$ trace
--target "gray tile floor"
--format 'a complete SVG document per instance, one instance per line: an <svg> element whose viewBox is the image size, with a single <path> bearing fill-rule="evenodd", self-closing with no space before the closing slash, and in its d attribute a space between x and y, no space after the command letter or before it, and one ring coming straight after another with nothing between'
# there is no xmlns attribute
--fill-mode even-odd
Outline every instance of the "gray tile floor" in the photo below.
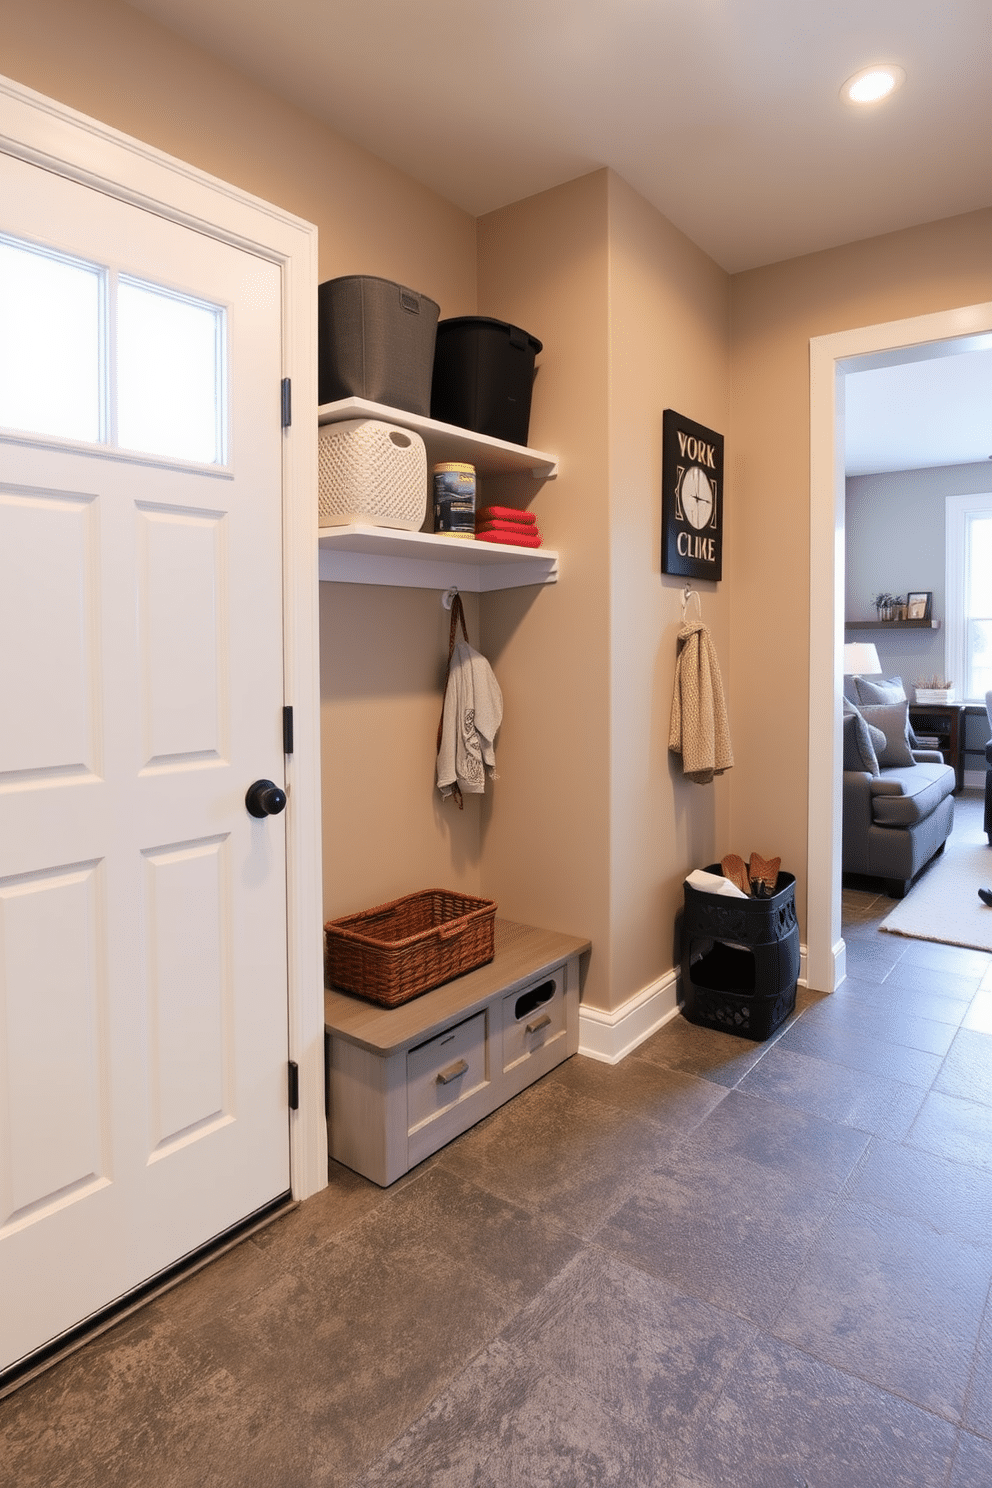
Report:
<svg viewBox="0 0 992 1488"><path fill-rule="evenodd" d="M17 1487L310 1488L587 1488L990 1488L992 1456L992 956L890 936L876 928L889 903L864 893L844 896L850 977L831 999L800 994L799 1012L773 1040L759 1045L674 1020L614 1069L578 1056L385 1192L334 1166L331 1187L0 1403L0 1477Z"/></svg>

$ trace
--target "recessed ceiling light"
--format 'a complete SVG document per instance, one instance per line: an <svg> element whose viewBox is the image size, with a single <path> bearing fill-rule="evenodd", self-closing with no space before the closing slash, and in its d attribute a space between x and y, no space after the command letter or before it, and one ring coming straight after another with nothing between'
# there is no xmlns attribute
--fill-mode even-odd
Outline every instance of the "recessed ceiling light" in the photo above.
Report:
<svg viewBox="0 0 992 1488"><path fill-rule="evenodd" d="M877 64L861 70L846 81L841 90L841 97L847 102L855 105L864 106L881 102L900 86L905 79L905 71L895 64Z"/></svg>

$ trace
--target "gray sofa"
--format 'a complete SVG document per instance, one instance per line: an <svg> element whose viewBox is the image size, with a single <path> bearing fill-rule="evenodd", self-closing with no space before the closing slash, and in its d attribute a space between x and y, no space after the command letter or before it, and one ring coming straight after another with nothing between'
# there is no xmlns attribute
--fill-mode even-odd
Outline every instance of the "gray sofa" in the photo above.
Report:
<svg viewBox="0 0 992 1488"><path fill-rule="evenodd" d="M919 872L942 849L953 827L955 772L938 751L918 748L908 720L908 707L900 679L844 677L843 874L880 882L889 896L902 898Z"/></svg>

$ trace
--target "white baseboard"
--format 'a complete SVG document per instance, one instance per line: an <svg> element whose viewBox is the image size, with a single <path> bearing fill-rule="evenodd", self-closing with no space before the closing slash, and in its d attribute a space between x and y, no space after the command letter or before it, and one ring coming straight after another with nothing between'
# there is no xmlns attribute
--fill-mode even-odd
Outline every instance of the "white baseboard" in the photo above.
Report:
<svg viewBox="0 0 992 1488"><path fill-rule="evenodd" d="M965 769L963 777L963 783L965 788L971 788L983 790L985 786L987 770L969 770Z"/></svg>
<svg viewBox="0 0 992 1488"><path fill-rule="evenodd" d="M679 972L673 968L612 1012L579 1005L579 1053L608 1064L617 1064L661 1027L674 1019L679 1014ZM807 950L802 944L799 985L806 986Z"/></svg>
<svg viewBox="0 0 992 1488"><path fill-rule="evenodd" d="M610 1064L616 1064L653 1033L678 1014L678 973L674 968L629 999L617 1009L610 1012L579 1005L579 1053Z"/></svg>

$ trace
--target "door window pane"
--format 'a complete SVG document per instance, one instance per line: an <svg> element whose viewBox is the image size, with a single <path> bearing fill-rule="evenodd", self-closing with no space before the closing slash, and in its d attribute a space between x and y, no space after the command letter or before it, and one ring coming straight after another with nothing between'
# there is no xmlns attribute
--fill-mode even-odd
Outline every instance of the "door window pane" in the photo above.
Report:
<svg viewBox="0 0 992 1488"><path fill-rule="evenodd" d="M103 322L104 272L97 267L8 238L0 238L0 427L97 443L102 437L101 391L103 386L102 326Z"/></svg>
<svg viewBox="0 0 992 1488"><path fill-rule="evenodd" d="M224 463L226 423L225 390L226 313L223 308L121 276L117 287L117 442L121 447L200 463Z"/></svg>

